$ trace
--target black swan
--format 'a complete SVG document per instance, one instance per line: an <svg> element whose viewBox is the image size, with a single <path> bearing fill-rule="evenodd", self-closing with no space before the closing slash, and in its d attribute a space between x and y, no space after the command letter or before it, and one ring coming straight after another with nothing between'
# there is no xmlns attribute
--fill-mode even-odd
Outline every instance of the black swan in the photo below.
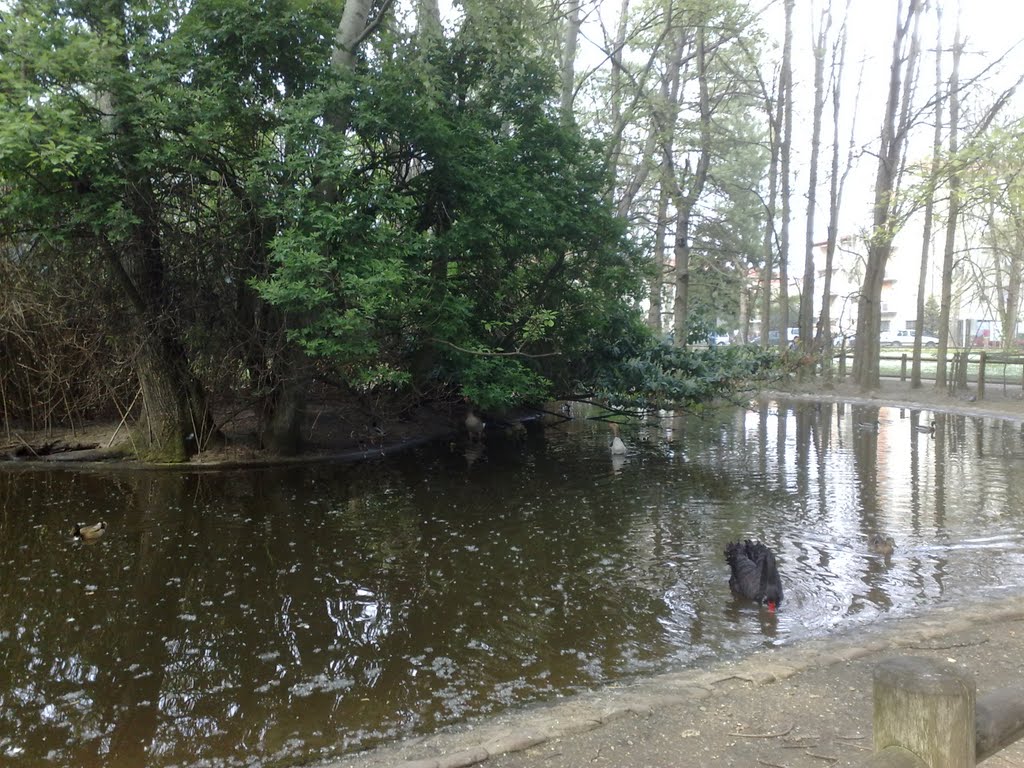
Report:
<svg viewBox="0 0 1024 768"><path fill-rule="evenodd" d="M91 525L84 525L80 523L76 524L73 531L73 538L77 540L90 541L100 538L105 532L107 524L102 521Z"/></svg>
<svg viewBox="0 0 1024 768"><path fill-rule="evenodd" d="M728 543L725 550L725 557L731 569L729 585L733 593L767 606L773 612L783 599L783 589L773 552L763 543L746 540L741 543L737 541Z"/></svg>

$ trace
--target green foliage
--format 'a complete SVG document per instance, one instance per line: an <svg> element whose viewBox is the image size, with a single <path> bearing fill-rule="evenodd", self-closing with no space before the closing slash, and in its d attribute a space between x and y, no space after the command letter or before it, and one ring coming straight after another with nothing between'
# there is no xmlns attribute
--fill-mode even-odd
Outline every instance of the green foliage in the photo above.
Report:
<svg viewBox="0 0 1024 768"><path fill-rule="evenodd" d="M455 39L421 57L381 58L343 82L327 83L286 112L287 176L300 182L283 200L280 218L289 223L273 243L274 273L255 284L265 299L303 320L290 332L308 353L348 372L382 357L397 369L416 373L415 387L448 382L485 408L543 399L553 394L564 359L609 327L601 318L618 311L625 297L640 292L639 258L624 238L624 228L601 198L606 181L596 148L559 123L552 107L553 72L529 50L519 27L468 24ZM353 130L342 137L312 118L345 101ZM330 185L331 194L309 194L318 185ZM422 367L424 350L430 350L432 365Z"/></svg>
<svg viewBox="0 0 1024 768"><path fill-rule="evenodd" d="M64 296L73 317L93 317L107 353L128 360L150 322L175 334L196 378L221 393L287 379L295 347L357 393L459 391L486 409L584 390L622 390L677 402L721 391L720 384L684 383L691 373L706 382L731 380L680 352L670 355L653 342L637 311L645 273L640 251L607 201L608 180L600 146L558 121L555 73L536 45L538 16L522 2L473 2L459 32L433 49L418 51L397 24L351 74L333 72L328 62L340 8L336 0L176 0L98 5L67 0L23 0L14 4L0 43L0 226L6 247L28 272ZM125 288L141 264L150 279Z"/></svg>
<svg viewBox="0 0 1024 768"><path fill-rule="evenodd" d="M923 334L937 335L941 325L940 320L941 314L939 300L933 295L929 295L926 301L924 310L923 329Z"/></svg>
<svg viewBox="0 0 1024 768"><path fill-rule="evenodd" d="M667 408L688 409L697 408L718 398L728 398L738 390L758 380L776 376L780 372L783 361L778 351L749 345L698 347L675 347L668 343L652 341L611 371L610 376L602 382L601 396L614 406L638 409Z"/></svg>
<svg viewBox="0 0 1024 768"><path fill-rule="evenodd" d="M113 317L109 333L122 342L124 358L135 345L129 310L143 303L150 316L167 315L185 343L196 373L216 388L235 386L231 379L274 353L267 348L274 329L247 296L246 278L266 271L267 242L282 179L260 162L265 148L278 146L281 103L291 95L304 93L327 66L337 4L312 0L218 0L114 4L115 13L92 16L89 4L24 0L16 5L0 49L5 66L0 68L0 182L9 193L0 198L0 227L25 244L47 242L45 273L54 276L86 269L91 281L68 287L67 303L87 307L101 301ZM138 247L143 227L149 232L151 269L160 276L159 296L131 296L111 266ZM92 295L82 289L102 283Z"/></svg>

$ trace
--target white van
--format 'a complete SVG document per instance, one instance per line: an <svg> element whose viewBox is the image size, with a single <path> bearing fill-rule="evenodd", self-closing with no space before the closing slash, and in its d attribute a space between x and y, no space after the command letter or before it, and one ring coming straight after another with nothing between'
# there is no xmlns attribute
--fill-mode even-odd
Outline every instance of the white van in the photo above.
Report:
<svg viewBox="0 0 1024 768"><path fill-rule="evenodd" d="M880 335L880 346L898 347L899 346L913 346L915 342L916 331L909 329L882 332ZM936 337L925 334L921 336L922 347L937 347L939 341Z"/></svg>

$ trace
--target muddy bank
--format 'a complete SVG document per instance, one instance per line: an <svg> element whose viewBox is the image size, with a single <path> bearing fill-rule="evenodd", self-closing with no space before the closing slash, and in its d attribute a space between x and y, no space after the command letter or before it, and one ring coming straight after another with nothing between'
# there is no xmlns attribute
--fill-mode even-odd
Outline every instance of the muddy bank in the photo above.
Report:
<svg viewBox="0 0 1024 768"><path fill-rule="evenodd" d="M224 444L198 453L186 466L190 468L220 468L328 461L356 461L391 455L431 441L468 441L465 425L465 409L462 403L420 408L402 418L374 423L355 410L335 405L312 409L303 432L304 450L295 456L281 456L261 448L251 415L237 414L224 423ZM990 386L980 401L972 391L954 396L930 386L912 390L909 383L885 379L877 390L865 393L847 383L826 387L817 382L780 387L751 395L751 402L780 398L873 405L892 405L962 414L1024 421L1024 391L1019 387ZM131 431L118 423L96 423L65 430L27 431L8 427L0 439L0 461L41 462L123 463L140 466ZM491 420L487 434L500 434L520 423L535 425L559 421L564 418L553 405L550 410L521 409Z"/></svg>

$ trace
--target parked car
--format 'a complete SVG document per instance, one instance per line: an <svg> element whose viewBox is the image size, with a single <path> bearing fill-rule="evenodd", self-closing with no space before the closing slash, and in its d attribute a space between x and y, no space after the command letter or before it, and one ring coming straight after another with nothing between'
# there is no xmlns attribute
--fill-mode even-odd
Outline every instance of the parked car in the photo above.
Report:
<svg viewBox="0 0 1024 768"><path fill-rule="evenodd" d="M890 331L883 332L880 336L880 345L892 347L905 346L913 346L915 342L916 331L909 329ZM939 342L937 337L926 334L922 334L921 341L923 347L937 347Z"/></svg>
<svg viewBox="0 0 1024 768"><path fill-rule="evenodd" d="M726 346L731 344L731 339L728 333L711 333L708 338L709 345L714 346Z"/></svg>

